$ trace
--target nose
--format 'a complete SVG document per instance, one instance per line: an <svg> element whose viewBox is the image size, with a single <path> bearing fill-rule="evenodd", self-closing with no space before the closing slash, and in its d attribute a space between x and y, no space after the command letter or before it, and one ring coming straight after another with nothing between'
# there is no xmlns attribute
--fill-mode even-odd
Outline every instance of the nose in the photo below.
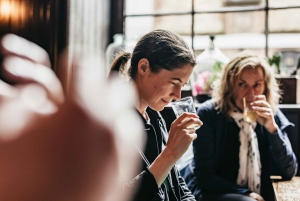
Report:
<svg viewBox="0 0 300 201"><path fill-rule="evenodd" d="M251 87L250 86L247 92L247 95L253 95L254 97L255 93L255 90Z"/></svg>
<svg viewBox="0 0 300 201"><path fill-rule="evenodd" d="M172 94L172 96L173 96L175 100L179 100L181 97L181 88L177 88L179 89L175 89Z"/></svg>

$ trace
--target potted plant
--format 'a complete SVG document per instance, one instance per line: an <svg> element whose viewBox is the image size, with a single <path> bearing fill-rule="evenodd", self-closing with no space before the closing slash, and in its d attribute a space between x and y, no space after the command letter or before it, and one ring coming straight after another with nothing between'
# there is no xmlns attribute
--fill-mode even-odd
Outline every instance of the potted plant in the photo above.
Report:
<svg viewBox="0 0 300 201"><path fill-rule="evenodd" d="M196 98L197 102L201 103L211 98L211 94L212 86L213 82L219 78L219 75L222 69L222 63L218 61L216 61L211 71L207 70L204 71L198 74L192 88L192 93L195 98Z"/></svg>

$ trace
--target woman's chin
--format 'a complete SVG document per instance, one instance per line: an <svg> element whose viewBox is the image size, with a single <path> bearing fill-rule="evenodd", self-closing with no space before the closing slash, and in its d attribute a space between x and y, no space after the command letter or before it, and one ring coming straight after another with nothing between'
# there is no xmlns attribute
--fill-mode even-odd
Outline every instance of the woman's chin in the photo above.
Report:
<svg viewBox="0 0 300 201"><path fill-rule="evenodd" d="M163 104L165 105L162 104L161 105L149 106L152 110L159 111L159 112L162 111L167 104Z"/></svg>

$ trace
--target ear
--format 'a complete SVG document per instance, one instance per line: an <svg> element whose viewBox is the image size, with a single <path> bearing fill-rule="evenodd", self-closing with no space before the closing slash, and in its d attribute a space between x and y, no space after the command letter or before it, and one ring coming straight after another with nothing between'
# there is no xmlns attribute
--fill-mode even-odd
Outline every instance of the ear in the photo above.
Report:
<svg viewBox="0 0 300 201"><path fill-rule="evenodd" d="M150 73L151 72L150 68L150 64L148 60L149 59L143 58L139 61L138 66L138 73L142 76L144 76Z"/></svg>

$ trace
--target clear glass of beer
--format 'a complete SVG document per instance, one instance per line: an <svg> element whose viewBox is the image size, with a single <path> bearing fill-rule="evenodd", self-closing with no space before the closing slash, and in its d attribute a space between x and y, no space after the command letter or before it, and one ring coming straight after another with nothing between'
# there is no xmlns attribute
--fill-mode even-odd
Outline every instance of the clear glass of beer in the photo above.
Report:
<svg viewBox="0 0 300 201"><path fill-rule="evenodd" d="M243 113L244 119L245 121L251 123L251 122L255 122L257 118L257 114L256 111L254 111L251 105L249 104L255 100L255 96L253 95L248 95L244 97L243 96L243 101L244 109Z"/></svg>

